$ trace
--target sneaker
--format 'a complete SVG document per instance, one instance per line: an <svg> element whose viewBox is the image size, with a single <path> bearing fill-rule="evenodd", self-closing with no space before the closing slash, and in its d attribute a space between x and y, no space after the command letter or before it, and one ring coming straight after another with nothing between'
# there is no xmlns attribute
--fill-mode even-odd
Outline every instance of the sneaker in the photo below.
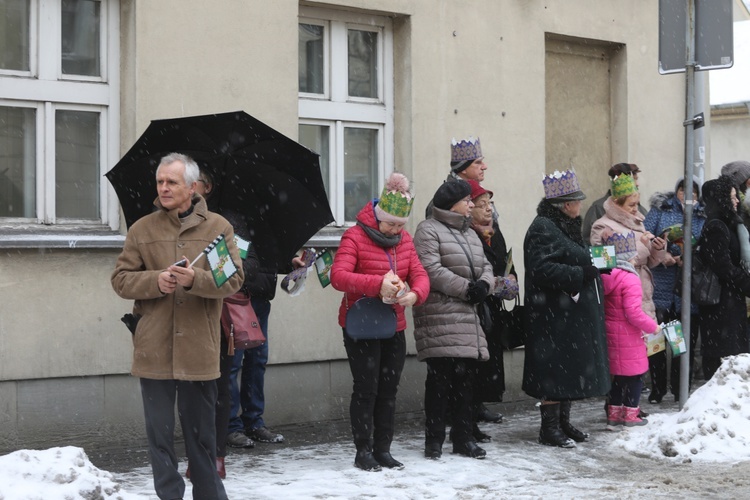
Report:
<svg viewBox="0 0 750 500"><path fill-rule="evenodd" d="M270 443L281 443L285 441L283 435L272 432L266 427L264 426L246 431L246 434L251 438L261 442Z"/></svg>
<svg viewBox="0 0 750 500"><path fill-rule="evenodd" d="M230 433L227 437L227 443L230 447L239 448L253 448L255 444L252 439L251 439L242 432L240 431L235 431Z"/></svg>

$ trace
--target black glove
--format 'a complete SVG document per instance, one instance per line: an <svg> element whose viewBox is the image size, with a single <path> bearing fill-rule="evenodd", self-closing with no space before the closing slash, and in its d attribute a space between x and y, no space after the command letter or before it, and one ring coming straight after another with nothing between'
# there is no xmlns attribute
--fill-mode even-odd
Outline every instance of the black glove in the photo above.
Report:
<svg viewBox="0 0 750 500"><path fill-rule="evenodd" d="M470 283L467 292L467 300L472 304L476 304L480 303L484 301L488 295L489 291L489 286L486 282L482 281L475 281Z"/></svg>
<svg viewBox="0 0 750 500"><path fill-rule="evenodd" d="M598 268L592 265L582 266L583 272L583 283L587 283L596 279L596 277L600 274Z"/></svg>
<svg viewBox="0 0 750 500"><path fill-rule="evenodd" d="M612 270L611 268L605 268L603 269L599 269L599 273L602 275L606 274L607 275L611 274Z"/></svg>

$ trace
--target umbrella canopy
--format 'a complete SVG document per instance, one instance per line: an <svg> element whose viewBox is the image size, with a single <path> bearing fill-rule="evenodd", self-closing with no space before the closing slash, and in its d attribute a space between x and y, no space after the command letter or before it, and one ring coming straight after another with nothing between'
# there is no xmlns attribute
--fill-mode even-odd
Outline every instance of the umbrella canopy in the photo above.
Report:
<svg viewBox="0 0 750 500"><path fill-rule="evenodd" d="M322 180L318 155L244 112L237 112L158 120L154 120L127 153L106 175L116 192L123 210L128 228L137 220L153 211L157 192L155 173L161 158L172 152L190 155L212 178L215 185L208 204L213 211L233 210L246 216L252 237L252 242L263 266L286 272L296 251L320 229L334 220Z"/></svg>

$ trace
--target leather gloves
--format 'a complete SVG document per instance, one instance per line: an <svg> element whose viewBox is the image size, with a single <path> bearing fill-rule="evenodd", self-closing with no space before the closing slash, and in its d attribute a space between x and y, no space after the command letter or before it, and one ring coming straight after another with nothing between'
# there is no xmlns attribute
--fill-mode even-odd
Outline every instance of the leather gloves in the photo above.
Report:
<svg viewBox="0 0 750 500"><path fill-rule="evenodd" d="M467 292L467 300L472 304L476 304L480 303L484 301L488 295L489 291L489 286L486 282L482 281L475 281L470 283Z"/></svg>
<svg viewBox="0 0 750 500"><path fill-rule="evenodd" d="M587 283L596 279L596 277L600 275L598 268L592 265L582 266L583 272L583 283Z"/></svg>

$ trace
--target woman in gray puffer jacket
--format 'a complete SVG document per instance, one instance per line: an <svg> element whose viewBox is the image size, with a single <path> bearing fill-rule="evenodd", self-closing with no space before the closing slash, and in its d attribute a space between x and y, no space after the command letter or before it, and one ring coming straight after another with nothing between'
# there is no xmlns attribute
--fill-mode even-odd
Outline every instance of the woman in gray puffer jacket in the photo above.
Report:
<svg viewBox="0 0 750 500"><path fill-rule="evenodd" d="M443 183L434 196L433 218L421 222L415 232L414 243L421 262L430 279L430 293L424 304L413 309L418 360L427 362L428 371L425 387L425 457L433 459L440 458L445 437L446 412L451 411L453 452L473 458L485 458L486 452L476 444L472 433L473 421L472 410L473 384L478 362L489 360L486 338L475 309L492 290L494 282L491 265L485 256L481 242L470 226L470 211L473 206L470 198L471 188L466 181Z"/></svg>

